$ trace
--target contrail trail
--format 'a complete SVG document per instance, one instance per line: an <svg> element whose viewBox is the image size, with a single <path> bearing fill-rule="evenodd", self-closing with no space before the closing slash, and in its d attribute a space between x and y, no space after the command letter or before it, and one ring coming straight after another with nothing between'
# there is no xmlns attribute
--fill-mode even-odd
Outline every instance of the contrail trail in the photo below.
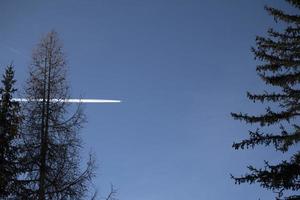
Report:
<svg viewBox="0 0 300 200"><path fill-rule="evenodd" d="M26 58L27 58L29 57L24 54L19 50L15 48L11 47L7 47L8 49L9 50L14 53L22 56Z"/></svg>
<svg viewBox="0 0 300 200"><path fill-rule="evenodd" d="M12 43L7 43L7 40L6 42L2 41L0 41L0 48L1 46L5 48L6 48L13 53L21 56L25 58L29 58L28 55L26 55L19 50L19 49L12 47L15 46L10 44Z"/></svg>
<svg viewBox="0 0 300 200"><path fill-rule="evenodd" d="M117 100L101 99L50 99L50 102L58 102L75 103L119 103L123 102L121 100ZM18 98L12 98L13 101L21 102L25 102L36 101L41 102L44 100L42 99L34 99Z"/></svg>

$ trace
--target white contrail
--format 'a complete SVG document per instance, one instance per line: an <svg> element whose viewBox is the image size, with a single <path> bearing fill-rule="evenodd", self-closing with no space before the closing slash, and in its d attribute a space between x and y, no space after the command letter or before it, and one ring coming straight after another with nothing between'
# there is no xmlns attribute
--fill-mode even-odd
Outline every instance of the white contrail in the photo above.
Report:
<svg viewBox="0 0 300 200"><path fill-rule="evenodd" d="M116 100L100 99L50 99L50 102L58 102L75 103L121 103L121 100ZM19 102L23 102L36 101L41 102L44 100L42 99L34 99L18 98L14 98L11 100Z"/></svg>

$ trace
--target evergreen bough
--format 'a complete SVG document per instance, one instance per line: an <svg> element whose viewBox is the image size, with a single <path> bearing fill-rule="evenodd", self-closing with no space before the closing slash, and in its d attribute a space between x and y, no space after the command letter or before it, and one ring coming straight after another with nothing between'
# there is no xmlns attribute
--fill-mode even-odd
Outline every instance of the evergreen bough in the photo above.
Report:
<svg viewBox="0 0 300 200"><path fill-rule="evenodd" d="M20 111L18 102L12 101L12 95L17 91L14 87L15 82L13 66L9 65L6 69L2 81L2 85L0 89L0 199L6 199L11 197L16 193L18 183L17 178L20 173L20 169L18 166L18 160L19 156L18 151L18 143L19 133L18 129L20 120L19 109Z"/></svg>
<svg viewBox="0 0 300 200"><path fill-rule="evenodd" d="M231 113L234 119L240 120L252 124L256 123L260 127L255 131L249 131L249 138L233 144L233 148L238 149L253 148L257 145L264 145L266 146L273 145L277 151L284 153L288 152L292 154L291 157L276 164L271 164L266 160L264 168L257 168L253 166L248 166L249 172L242 176L238 177L232 176L236 184L247 183L259 183L261 187L274 191L279 195L275 199L300 200L300 153L299 149L300 133L300 125L299 121L300 111L300 32L300 0L286 0L286 2L293 6L296 11L294 14L289 14L279 9L267 6L265 8L269 15L273 16L276 23L281 22L285 24L285 28L281 31L270 28L266 37L256 36L256 48L252 48L255 58L263 63L256 67L256 71L260 77L267 85L275 87L274 92L266 92L258 94L247 93L248 98L254 102L269 103L270 105L262 115L252 115L241 113ZM266 127L273 126L276 128L271 128L266 133ZM296 151L289 148L295 146Z"/></svg>

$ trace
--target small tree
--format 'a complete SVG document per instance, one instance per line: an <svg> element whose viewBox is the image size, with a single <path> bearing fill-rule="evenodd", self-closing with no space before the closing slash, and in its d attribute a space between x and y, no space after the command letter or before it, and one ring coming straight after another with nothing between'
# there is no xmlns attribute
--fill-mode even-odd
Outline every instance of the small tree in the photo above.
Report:
<svg viewBox="0 0 300 200"><path fill-rule="evenodd" d="M291 158L276 164L271 164L265 160L265 168L256 168L253 166L248 166L249 172L243 176L239 177L233 177L236 183L259 183L262 187L278 193L277 199L290 199L288 200L300 199L299 191L300 187L300 153L299 148L293 153L290 151L290 147L299 143L300 139L300 126L299 122L300 108L300 21L300 15L296 14L288 14L281 10L270 7L265 7L266 11L277 20L287 24L286 28L281 32L269 28L267 37L257 37L256 42L257 48L253 48L255 58L261 60L262 64L257 66L256 70L263 81L268 85L274 86L278 89L273 92L266 92L262 94L252 94L248 93L248 98L253 101L268 102L270 103L263 114L254 116L254 115L232 113L232 116L236 119L244 121L247 123L258 123L260 128L255 131L250 131L250 137L238 143L233 143L233 148L238 149L253 148L257 145L273 145L277 151L284 153L288 151L293 154ZM300 8L300 0L285 0L290 4L295 7L298 13ZM272 124L275 128L271 129L264 129ZM288 195L285 191L289 191Z"/></svg>
<svg viewBox="0 0 300 200"><path fill-rule="evenodd" d="M19 113L19 106L18 102L12 101L12 97L16 90L14 87L15 82L13 66L9 65L6 69L3 76L2 85L3 85L0 89L0 97L1 95L0 104L0 198L5 199L15 194L17 182L17 177L20 172L18 165L18 142L17 144L18 136L18 129L20 120Z"/></svg>
<svg viewBox="0 0 300 200"><path fill-rule="evenodd" d="M28 101L22 105L24 120L22 130L23 144L25 148L24 163L25 169L23 182L24 186L19 198L27 199L26 198L43 200L54 199L74 199L79 200L83 198L87 191L88 183L91 179L93 175L93 162L91 158L88 162L86 169L82 172L80 169L79 151L81 147L78 131L81 127L84 120L84 116L79 106L75 114L69 115L69 105L61 100L69 98L69 89L66 80L66 75L67 69L62 46L59 40L56 32L52 31L45 36L38 45L33 54L30 70L30 76L27 82L25 94Z"/></svg>

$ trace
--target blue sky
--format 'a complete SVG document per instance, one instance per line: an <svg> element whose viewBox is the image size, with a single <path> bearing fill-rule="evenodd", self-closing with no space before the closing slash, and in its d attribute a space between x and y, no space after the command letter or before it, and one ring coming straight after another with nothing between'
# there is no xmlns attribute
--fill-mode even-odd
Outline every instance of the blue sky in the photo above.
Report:
<svg viewBox="0 0 300 200"><path fill-rule="evenodd" d="M255 74L255 62L250 51L256 35L264 35L268 27L275 25L271 17L267 15L263 8L266 3L285 9L286 4L281 1L267 1L263 0L247 1L230 0L226 1L218 0L141 0L33 1L0 0L0 64L2 73L5 65L14 62L19 89L26 79L32 50L42 36L52 29L56 30L64 44L69 68L69 80L73 97L121 99L123 104L101 105L85 105L88 122L81 132L84 143L83 159L91 149L96 155L98 163L97 177L94 184L104 196L112 183L119 189L119 200L166 200L201 199L205 200L224 199L269 199L274 195L269 191L263 190L256 185L234 185L229 173L239 175L245 172L245 167L251 163L262 167L264 159L275 160L281 158L281 154L274 152L272 148L259 148L255 150L236 151L231 148L233 142L246 137L249 126L234 120L230 117L230 112L241 112L260 113L262 106L254 104L246 99L246 91L262 91L265 87Z"/></svg>

